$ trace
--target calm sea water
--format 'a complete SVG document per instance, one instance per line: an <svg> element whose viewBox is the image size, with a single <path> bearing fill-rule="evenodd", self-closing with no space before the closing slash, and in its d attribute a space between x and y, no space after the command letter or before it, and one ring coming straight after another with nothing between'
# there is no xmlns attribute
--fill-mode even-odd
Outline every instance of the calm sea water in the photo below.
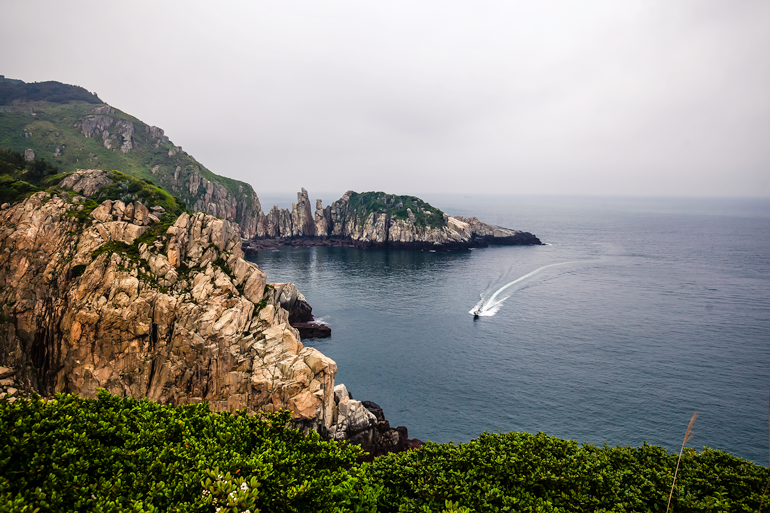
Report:
<svg viewBox="0 0 770 513"><path fill-rule="evenodd" d="M253 259L268 275L268 281L293 281L313 306L315 315L332 325L332 338L305 341L338 362L337 383L345 383L356 399L370 399L383 407L391 425L407 425L411 437L438 442L466 442L484 431L538 431L583 443L638 446L644 441L677 451L693 410L700 410L691 446L718 448L767 466L768 462L768 393L770 389L770 200L684 199L624 199L427 196L423 199L451 214L474 215L487 222L532 232L551 245L536 247L498 247L443 253L421 251L326 248L290 249L261 253ZM500 292L506 299L494 315L474 320L468 312L481 300L537 269L541 270Z"/></svg>

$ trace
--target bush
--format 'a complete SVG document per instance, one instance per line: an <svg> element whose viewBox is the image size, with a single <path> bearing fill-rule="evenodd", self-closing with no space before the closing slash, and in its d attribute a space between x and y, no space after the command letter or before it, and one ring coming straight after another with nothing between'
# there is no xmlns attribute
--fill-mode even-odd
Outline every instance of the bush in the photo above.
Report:
<svg viewBox="0 0 770 513"><path fill-rule="evenodd" d="M0 511L21 511L25 507L44 511L213 511L212 496L222 506L222 488L247 482L251 492L242 503L266 511L331 511L339 489L350 477L343 467L352 465L361 452L357 447L321 441L317 434L306 435L289 427L290 412L267 414L263 419L242 413L212 413L206 404L169 407L146 400L123 399L101 391L96 399L84 399L71 395L58 395L50 403L38 398L11 403L0 399L0 505Z"/></svg>
<svg viewBox="0 0 770 513"><path fill-rule="evenodd" d="M457 508L466 507L473 511L550 511L558 512L640 511L665 511L677 457L662 448L645 444L638 448L579 446L577 442L550 437L541 433L534 435L526 433L485 434L467 444L428 444L421 450L381 457L365 468L367 480L385 486L378 504L380 512L446 511L450 502ZM689 449L683 456L671 510L678 513L709 511L757 511L768 475L767 469L720 451L705 449L701 454Z"/></svg>
<svg viewBox="0 0 770 513"><path fill-rule="evenodd" d="M526 433L484 434L467 444L428 444L421 449L379 457L373 463L355 464L361 449L342 443L322 441L315 432L308 435L289 427L291 413L266 414L264 418L238 413L212 413L206 404L169 407L142 400L124 399L101 392L96 399L83 399L70 395L59 395L53 400L0 400L0 512L48 511L143 512L178 511L219 512L458 512L664 512L677 455L647 443L638 448L581 446L573 441ZM728 511L757 511L769 470L720 451L687 449L683 455L672 503L673 512Z"/></svg>

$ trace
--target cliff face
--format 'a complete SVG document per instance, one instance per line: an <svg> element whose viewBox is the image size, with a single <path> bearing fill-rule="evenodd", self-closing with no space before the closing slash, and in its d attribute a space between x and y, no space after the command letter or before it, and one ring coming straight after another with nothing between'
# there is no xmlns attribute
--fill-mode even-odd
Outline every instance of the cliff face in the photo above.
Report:
<svg viewBox="0 0 770 513"><path fill-rule="evenodd" d="M311 217L310 202L307 191L303 188L298 195L298 201L292 204L291 211L273 207L267 215L258 212L256 239L291 239L306 238L342 240L360 247L423 248L464 248L494 244L517 245L540 245L540 240L529 232L518 231L484 223L475 218L452 217L414 197L389 195L384 193L357 193L350 191L324 209L321 200L317 200L315 210Z"/></svg>
<svg viewBox="0 0 770 513"><path fill-rule="evenodd" d="M111 178L106 171L84 171L70 176L59 185L59 193L38 192L17 205L4 205L0 213L0 365L15 370L15 380L26 389L48 395L57 392L70 392L92 397L100 387L116 395L147 398L173 405L208 400L214 410L238 409L259 410L291 409L298 425L324 431L332 426L335 414L334 381L337 365L314 348L304 347L297 332L289 324L289 314L280 304L285 287L267 287L265 274L243 257L238 226L206 214L182 214L171 224L159 207L109 198L93 209L87 197L104 188ZM67 187L80 195L64 191Z"/></svg>

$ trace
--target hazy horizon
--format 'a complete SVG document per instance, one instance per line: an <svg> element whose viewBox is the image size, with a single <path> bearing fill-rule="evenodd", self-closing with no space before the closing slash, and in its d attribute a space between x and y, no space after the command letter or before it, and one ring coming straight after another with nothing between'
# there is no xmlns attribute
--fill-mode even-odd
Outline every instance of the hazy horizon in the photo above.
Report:
<svg viewBox="0 0 770 513"><path fill-rule="evenodd" d="M281 195L304 188L327 204L339 197L320 196L332 192L380 190L396 194L444 193L656 197L770 197L770 59L770 3L759 0L736 2L709 0L612 2L608 0L575 3L564 1L470 4L450 2L367 4L352 1L272 3L133 2L130 9L92 1L61 2L12 0L4 3L0 23L0 74L29 82L53 80L83 86L111 105L165 130L170 139L215 173L250 183L260 196Z"/></svg>

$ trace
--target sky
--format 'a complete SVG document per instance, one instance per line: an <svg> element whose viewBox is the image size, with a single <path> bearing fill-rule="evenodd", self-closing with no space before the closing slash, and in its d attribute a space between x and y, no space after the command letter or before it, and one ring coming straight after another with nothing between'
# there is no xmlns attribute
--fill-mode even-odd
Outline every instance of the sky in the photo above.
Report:
<svg viewBox="0 0 770 513"><path fill-rule="evenodd" d="M658 196L770 196L770 2L763 0L637 0L429 1L272 1L224 2L135 0L129 3L71 1L3 0L0 10L0 74L30 82L52 80L83 86L111 105L165 131L170 139L215 173L249 182L260 195L296 191L302 186L311 191L379 190L399 194L437 193Z"/></svg>

